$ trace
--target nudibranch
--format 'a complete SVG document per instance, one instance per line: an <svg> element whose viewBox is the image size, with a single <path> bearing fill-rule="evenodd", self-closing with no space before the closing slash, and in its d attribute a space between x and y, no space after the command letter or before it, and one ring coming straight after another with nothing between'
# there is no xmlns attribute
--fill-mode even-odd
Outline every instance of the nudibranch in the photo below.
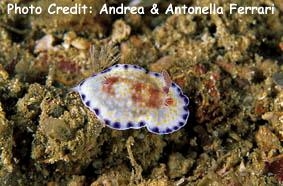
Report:
<svg viewBox="0 0 283 186"><path fill-rule="evenodd" d="M189 115L189 101L188 96L184 95L180 87L172 81L167 73L149 72L140 66L127 64L117 64L99 73L95 74L79 83L73 90L79 93L84 105L90 109L97 117L101 121L111 128L119 130L134 129L145 127L151 132L157 134L168 134L178 130L186 125Z"/></svg>

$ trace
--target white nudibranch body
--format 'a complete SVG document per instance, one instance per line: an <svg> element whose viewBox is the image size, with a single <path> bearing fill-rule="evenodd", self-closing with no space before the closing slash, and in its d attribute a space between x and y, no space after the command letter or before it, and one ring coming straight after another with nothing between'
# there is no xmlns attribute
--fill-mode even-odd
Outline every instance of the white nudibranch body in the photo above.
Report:
<svg viewBox="0 0 283 186"><path fill-rule="evenodd" d="M124 64L117 64L84 80L72 89L79 93L84 105L90 109L98 118L109 127L117 130L136 129L145 127L151 132L157 134L168 134L178 130L186 125L189 115L189 108L188 110L189 101L188 97L184 95L180 87L176 84L168 80L168 74L164 73L149 72L142 68L136 65Z"/></svg>

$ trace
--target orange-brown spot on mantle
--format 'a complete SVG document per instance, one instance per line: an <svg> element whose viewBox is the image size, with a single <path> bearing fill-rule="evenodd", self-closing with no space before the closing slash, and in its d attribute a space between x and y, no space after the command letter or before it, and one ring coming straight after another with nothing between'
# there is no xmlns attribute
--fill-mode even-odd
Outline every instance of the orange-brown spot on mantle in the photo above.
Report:
<svg viewBox="0 0 283 186"><path fill-rule="evenodd" d="M166 98L165 101L165 105L167 106L171 106L175 104L174 99L170 97L168 98Z"/></svg>
<svg viewBox="0 0 283 186"><path fill-rule="evenodd" d="M150 85L142 83L136 83L131 87L133 87L133 91L132 96L133 101L137 103L138 105L147 107L152 108L158 108L161 106L162 102L162 91Z"/></svg>
<svg viewBox="0 0 283 186"><path fill-rule="evenodd" d="M133 86L134 91L139 92L143 91L141 90L144 89L145 89L145 84L143 83L135 83Z"/></svg>
<svg viewBox="0 0 283 186"><path fill-rule="evenodd" d="M142 103L144 102L142 92L143 89L145 89L145 85L142 83L135 83L132 88L133 88L132 99L134 102L138 103Z"/></svg>
<svg viewBox="0 0 283 186"><path fill-rule="evenodd" d="M119 81L119 77L112 76L114 77L106 77L105 82L104 80L102 90L106 93L111 95L115 95L114 88L113 90L113 85Z"/></svg>
<svg viewBox="0 0 283 186"><path fill-rule="evenodd" d="M149 99L146 105L146 106L155 108L159 108L161 106L162 102L162 91L161 91L158 89L151 87L149 89Z"/></svg>

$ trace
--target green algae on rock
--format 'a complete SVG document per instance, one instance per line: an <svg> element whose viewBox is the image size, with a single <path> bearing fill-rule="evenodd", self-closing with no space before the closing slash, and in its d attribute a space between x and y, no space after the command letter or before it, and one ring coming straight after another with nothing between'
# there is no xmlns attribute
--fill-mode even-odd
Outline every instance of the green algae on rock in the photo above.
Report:
<svg viewBox="0 0 283 186"><path fill-rule="evenodd" d="M100 145L97 140L103 127L97 121L88 111L84 110L80 104L76 105L79 101L70 94L64 96L66 97L61 97L62 92L54 89L46 93L40 105L41 111L39 123L39 129L36 133L33 143L33 147L32 158L40 162L53 163L61 160L65 162L80 162L83 164L91 160L91 157L95 155L99 150L98 146Z"/></svg>
<svg viewBox="0 0 283 186"><path fill-rule="evenodd" d="M13 123L6 118L5 115L5 114L2 108L1 101L0 103L0 130L1 138L0 136L1 155L1 159L0 163L4 170L1 170L0 175L0 177L4 176L4 171L12 172L13 170L13 163L12 159L13 155L12 149L13 137ZM1 178L0 178L1 181L3 179Z"/></svg>

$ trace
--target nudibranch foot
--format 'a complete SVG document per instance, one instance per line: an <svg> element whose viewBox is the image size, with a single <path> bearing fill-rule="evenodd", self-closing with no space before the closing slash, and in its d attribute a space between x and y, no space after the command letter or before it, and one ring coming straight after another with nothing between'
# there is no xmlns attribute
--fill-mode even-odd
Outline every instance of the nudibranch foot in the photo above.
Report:
<svg viewBox="0 0 283 186"><path fill-rule="evenodd" d="M189 101L188 97L184 95L180 87L171 81L168 74L153 72L149 72L142 68L136 65L124 64L117 64L84 80L72 90L78 92L85 106L89 108L97 117L101 121L111 128L119 130L134 129L145 127L151 132L157 134L168 134L178 130L186 125L189 115L189 108L188 110ZM166 91L164 91L164 87L166 87Z"/></svg>

